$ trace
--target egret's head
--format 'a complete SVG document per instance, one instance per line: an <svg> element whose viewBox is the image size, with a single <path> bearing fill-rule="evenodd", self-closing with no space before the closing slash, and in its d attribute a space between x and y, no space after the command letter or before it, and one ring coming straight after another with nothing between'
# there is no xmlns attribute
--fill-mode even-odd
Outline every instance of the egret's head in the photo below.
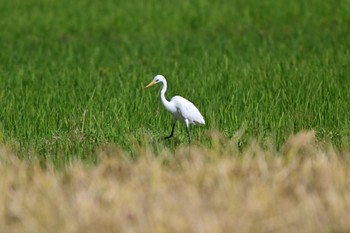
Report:
<svg viewBox="0 0 350 233"><path fill-rule="evenodd" d="M152 82L148 84L145 88L147 88L154 85L155 84L160 83L158 82L163 82L165 81L165 77L161 75L156 75L152 81Z"/></svg>

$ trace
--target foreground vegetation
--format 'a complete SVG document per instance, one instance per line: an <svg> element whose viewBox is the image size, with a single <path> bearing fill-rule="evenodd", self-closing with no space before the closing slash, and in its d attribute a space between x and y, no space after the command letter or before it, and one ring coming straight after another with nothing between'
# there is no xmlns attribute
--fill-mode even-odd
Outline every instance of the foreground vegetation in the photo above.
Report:
<svg viewBox="0 0 350 233"><path fill-rule="evenodd" d="M328 145L317 142L314 137L314 132L302 132L289 138L279 153L272 149L262 149L254 142L243 152L239 152L236 141L223 140L222 136L213 133L213 145L212 149L195 147L179 147L173 153L165 148L161 149L156 157L150 146L136 148L137 156L133 158L125 151L114 147L106 147L100 150L98 163L94 166L86 166L79 160L60 170L33 161L29 163L20 160L10 151L1 146L0 155L0 202L2 203L0 213L0 232L66 232L208 232L308 232L347 232L350 228L350 179L350 169L349 152L340 152Z"/></svg>

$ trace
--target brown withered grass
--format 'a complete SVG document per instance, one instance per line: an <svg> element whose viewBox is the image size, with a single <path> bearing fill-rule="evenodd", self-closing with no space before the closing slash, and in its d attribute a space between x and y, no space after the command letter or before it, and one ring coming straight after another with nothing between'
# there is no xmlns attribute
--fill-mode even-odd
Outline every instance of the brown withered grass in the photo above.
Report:
<svg viewBox="0 0 350 233"><path fill-rule="evenodd" d="M99 155L100 159L97 165L89 166L76 162L63 169L56 169L48 165L18 160L15 154L3 147L0 152L0 232L31 232L35 233L46 232L156 232L309 232L350 232L350 172L349 153L336 150L329 145L322 144L316 141L313 132L302 132L289 138L279 152L272 149L263 149L253 142L245 151L239 151L234 140L223 140L218 136L213 136L213 148L181 147L172 152L163 147L156 157L150 147L144 146L137 148L137 157L131 158L127 153L112 146L100 150Z"/></svg>

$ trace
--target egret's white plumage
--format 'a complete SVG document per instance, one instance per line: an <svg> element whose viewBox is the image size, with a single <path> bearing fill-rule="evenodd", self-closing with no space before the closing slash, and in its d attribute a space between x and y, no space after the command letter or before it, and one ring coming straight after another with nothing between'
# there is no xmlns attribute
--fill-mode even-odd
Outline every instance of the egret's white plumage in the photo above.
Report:
<svg viewBox="0 0 350 233"><path fill-rule="evenodd" d="M166 109L173 115L174 119L174 123L173 123L171 135L165 138L169 138L173 136L175 125L177 120L183 121L186 125L186 128L189 142L190 142L189 125L192 124L197 124L204 125L205 121L203 117L195 105L186 99L180 96L174 96L169 102L165 97L165 93L167 89L167 82L164 76L158 75L154 77L153 81L146 86L146 88L158 83L162 83L162 89L160 95L161 100Z"/></svg>

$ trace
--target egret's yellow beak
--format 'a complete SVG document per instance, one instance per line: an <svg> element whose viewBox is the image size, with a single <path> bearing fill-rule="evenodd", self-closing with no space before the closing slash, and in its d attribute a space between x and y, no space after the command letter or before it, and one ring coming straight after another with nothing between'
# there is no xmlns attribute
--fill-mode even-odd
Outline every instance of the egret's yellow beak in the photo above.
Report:
<svg viewBox="0 0 350 233"><path fill-rule="evenodd" d="M153 80L152 82L148 84L145 88L147 88L157 83Z"/></svg>

